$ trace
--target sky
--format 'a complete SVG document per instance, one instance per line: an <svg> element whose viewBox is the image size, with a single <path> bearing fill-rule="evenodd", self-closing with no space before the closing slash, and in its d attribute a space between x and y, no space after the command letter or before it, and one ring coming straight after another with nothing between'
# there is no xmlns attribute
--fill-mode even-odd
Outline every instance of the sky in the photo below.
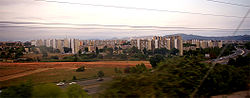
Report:
<svg viewBox="0 0 250 98"><path fill-rule="evenodd" d="M0 0L0 40L28 40L37 39L60 38L69 37L67 38L90 39L104 39L128 37L149 36L155 35L158 36L182 33L205 36L231 36L238 25L250 7L250 0L218 0L216 1L245 5L245 7L215 2L208 0ZM236 35L250 35L250 16L249 14L240 28Z"/></svg>

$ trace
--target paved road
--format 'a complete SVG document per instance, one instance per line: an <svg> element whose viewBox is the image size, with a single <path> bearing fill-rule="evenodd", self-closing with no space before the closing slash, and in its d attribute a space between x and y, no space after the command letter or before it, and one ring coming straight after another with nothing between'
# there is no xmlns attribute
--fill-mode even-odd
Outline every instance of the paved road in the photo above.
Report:
<svg viewBox="0 0 250 98"><path fill-rule="evenodd" d="M224 56L217 59L213 59L214 63L227 64L227 63L229 60L229 58L236 58L240 55L245 56L249 53L249 50L246 49L236 48L238 50L234 51L234 53L227 56Z"/></svg>
<svg viewBox="0 0 250 98"><path fill-rule="evenodd" d="M111 81L113 79L110 77L105 77L104 76L103 81L97 81L97 79L85 80L81 81L77 81L76 83L82 86L85 91L87 91L88 94L92 94L100 92L101 88L99 87L104 83ZM60 87L65 88L69 85L69 83L65 83L65 85L64 86L60 86Z"/></svg>

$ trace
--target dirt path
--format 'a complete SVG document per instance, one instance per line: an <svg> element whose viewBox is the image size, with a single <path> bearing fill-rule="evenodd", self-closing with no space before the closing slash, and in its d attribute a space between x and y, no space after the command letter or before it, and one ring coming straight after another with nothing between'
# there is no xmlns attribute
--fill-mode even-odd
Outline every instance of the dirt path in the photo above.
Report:
<svg viewBox="0 0 250 98"><path fill-rule="evenodd" d="M44 71L51 69L52 68L40 68L42 69L38 69L34 70L21 73L9 75L7 76L0 77L0 81L4 81L16 78L21 77L32 74Z"/></svg>

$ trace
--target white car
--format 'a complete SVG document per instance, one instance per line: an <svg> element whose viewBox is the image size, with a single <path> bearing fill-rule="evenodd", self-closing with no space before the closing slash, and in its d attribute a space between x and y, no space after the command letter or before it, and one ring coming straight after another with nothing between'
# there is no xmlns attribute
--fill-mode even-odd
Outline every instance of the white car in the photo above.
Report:
<svg viewBox="0 0 250 98"><path fill-rule="evenodd" d="M62 86L66 84L64 82L60 82L55 85L60 86Z"/></svg>
<svg viewBox="0 0 250 98"><path fill-rule="evenodd" d="M76 84L76 82L70 82L69 85Z"/></svg>

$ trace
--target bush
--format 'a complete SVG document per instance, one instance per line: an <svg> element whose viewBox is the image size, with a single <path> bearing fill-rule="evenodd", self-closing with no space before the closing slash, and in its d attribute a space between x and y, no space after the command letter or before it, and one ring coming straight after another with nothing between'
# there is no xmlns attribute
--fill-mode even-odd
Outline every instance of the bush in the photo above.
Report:
<svg viewBox="0 0 250 98"><path fill-rule="evenodd" d="M83 90L81 86L76 84L73 84L68 86L66 91L68 92L66 92L69 98L84 98L88 97L87 93Z"/></svg>
<svg viewBox="0 0 250 98"><path fill-rule="evenodd" d="M51 59L59 59L59 57L57 56L51 56Z"/></svg>
<svg viewBox="0 0 250 98"><path fill-rule="evenodd" d="M118 68L116 68L114 69L115 73L121 74L123 72Z"/></svg>
<svg viewBox="0 0 250 98"><path fill-rule="evenodd" d="M97 75L100 79L101 78L104 76L104 72L102 71L98 71Z"/></svg>
<svg viewBox="0 0 250 98"><path fill-rule="evenodd" d="M212 70L210 74L204 82L200 89L199 90L199 95L206 96L210 96L214 95L223 94L231 93L235 91L247 89L247 74L243 74L243 70L240 69L230 65L225 65L217 64L213 70Z"/></svg>
<svg viewBox="0 0 250 98"><path fill-rule="evenodd" d="M21 83L21 84L17 86L13 86L9 87L6 89L2 90L1 95L0 93L0 98L31 98L32 93L31 93L33 89L33 86L31 82L27 82L25 83Z"/></svg>
<svg viewBox="0 0 250 98"><path fill-rule="evenodd" d="M76 76L73 76L72 80L75 81L77 80Z"/></svg>
<svg viewBox="0 0 250 98"><path fill-rule="evenodd" d="M63 96L63 92L62 92L61 88L60 88L54 84L45 84L41 85L35 86L33 91L32 94L34 98L59 98Z"/></svg>
<svg viewBox="0 0 250 98"><path fill-rule="evenodd" d="M76 69L76 72L84 72L85 71L85 67L83 66L81 67Z"/></svg>
<svg viewBox="0 0 250 98"><path fill-rule="evenodd" d="M164 56L160 55L156 55L152 57L151 56L149 60L151 65L152 65L153 68L156 68L157 67L157 63L158 63L164 60Z"/></svg>

